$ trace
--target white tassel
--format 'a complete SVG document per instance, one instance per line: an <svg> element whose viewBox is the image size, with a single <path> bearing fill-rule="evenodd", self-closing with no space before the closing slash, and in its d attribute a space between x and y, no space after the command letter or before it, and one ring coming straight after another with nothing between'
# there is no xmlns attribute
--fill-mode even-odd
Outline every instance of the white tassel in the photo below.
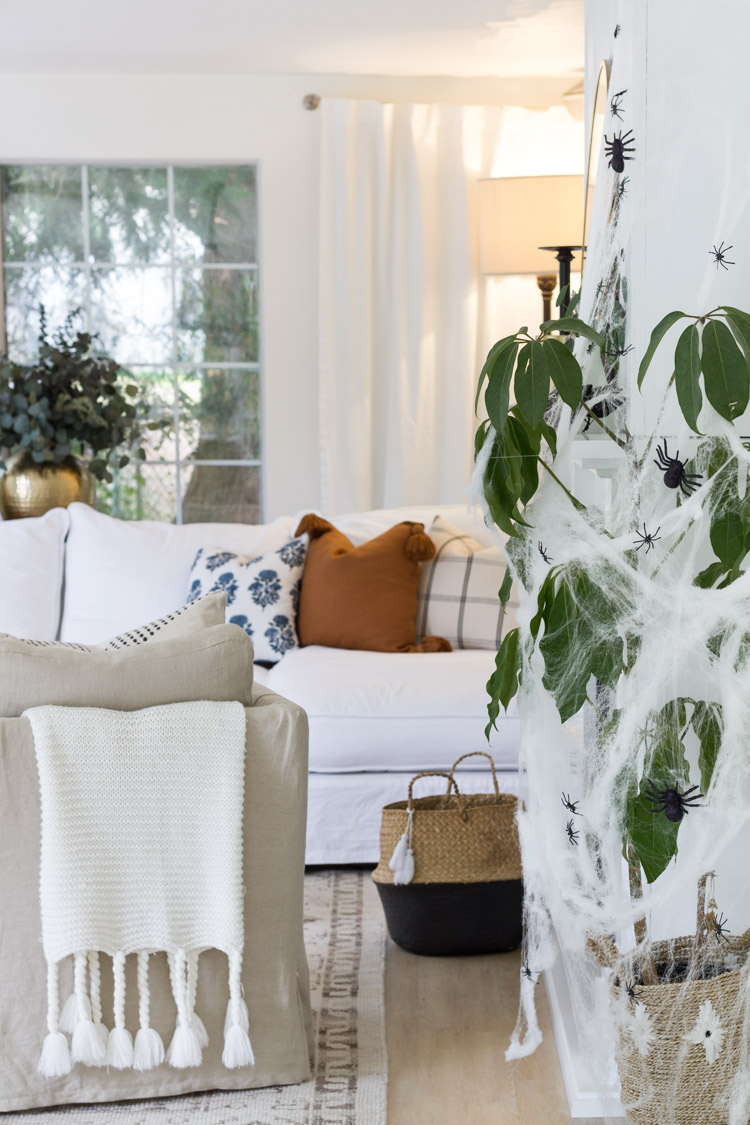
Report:
<svg viewBox="0 0 750 1125"><path fill-rule="evenodd" d="M146 1071L159 1066L164 1062L165 1054L163 1042L158 1032L152 1027L145 1028L141 1027L136 1034L133 1058L133 1068L138 1071Z"/></svg>
<svg viewBox="0 0 750 1125"><path fill-rule="evenodd" d="M49 1032L44 1039L41 1055L37 1065L37 1070L43 1077L50 1078L59 1077L69 1074L72 1069L72 1061L67 1039L61 1031Z"/></svg>
<svg viewBox="0 0 750 1125"><path fill-rule="evenodd" d="M249 1032L249 1015L246 1003L243 998L240 1002L240 1024L245 1030ZM224 1035L226 1036L228 1029L233 1024L232 1006L232 1002L230 998L227 1005L224 1027Z"/></svg>
<svg viewBox="0 0 750 1125"><path fill-rule="evenodd" d="M56 962L47 962L47 984L48 1006L47 1021L48 1033L45 1038L37 1067L38 1072L44 1077L49 1078L60 1077L69 1074L73 1065L67 1040L59 1027L59 1006L58 967Z"/></svg>
<svg viewBox="0 0 750 1125"><path fill-rule="evenodd" d="M74 1028L71 1049L73 1059L87 1066L97 1067L105 1065L107 1060L107 1051L93 1022L90 1002L86 992L86 980L87 954L76 952L74 960L74 989L78 1018Z"/></svg>
<svg viewBox="0 0 750 1125"><path fill-rule="evenodd" d="M187 1004L188 994L188 983L186 979L187 957L185 950L179 948L174 956L169 958L170 972L173 995L178 1013L178 1020L176 1029L167 1052L167 1062L175 1068L185 1068L199 1066L202 1060L202 1050L198 1035L191 1023L191 1014Z"/></svg>
<svg viewBox="0 0 750 1125"><path fill-rule="evenodd" d="M130 1032L125 1027L113 1027L109 1033L107 1056L107 1065L116 1069L127 1069L133 1066L134 1056L133 1040Z"/></svg>
<svg viewBox="0 0 750 1125"><path fill-rule="evenodd" d="M190 1018L190 1024L196 1032L201 1047L205 1048L209 1042L209 1037L202 1019L195 1011L198 976L198 962L199 952L191 951L188 955L187 974L188 972L187 1002Z"/></svg>
<svg viewBox="0 0 750 1125"><path fill-rule="evenodd" d="M394 873L394 877L393 881L394 885L405 885L410 883L413 879L415 871L415 864L414 855L412 849L408 847L401 865Z"/></svg>
<svg viewBox="0 0 750 1125"><path fill-rule="evenodd" d="M114 1019L115 1025L109 1033L108 1042L107 1065L117 1069L126 1069L132 1067L134 1050L132 1036L125 1026L125 953L119 950L113 957L114 994L113 1003Z"/></svg>
<svg viewBox="0 0 750 1125"><path fill-rule="evenodd" d="M226 1068L235 1068L253 1066L255 1061L248 1033L240 1024L232 1024L226 1033L224 1049L222 1055L222 1062Z"/></svg>
<svg viewBox="0 0 750 1125"><path fill-rule="evenodd" d="M100 992L100 974L99 955L97 951L89 951L88 960L90 983L90 1004L92 1020L106 1051L108 1047L108 1040L109 1032L102 1020L102 1014Z"/></svg>
<svg viewBox="0 0 750 1125"><path fill-rule="evenodd" d="M194 1029L179 1023L176 1029L167 1052L167 1060L170 1066L180 1069L201 1066L202 1052L198 1037Z"/></svg>
<svg viewBox="0 0 750 1125"><path fill-rule="evenodd" d="M389 862L389 868L395 872L401 868L405 859L409 844L407 831L403 833L396 846Z"/></svg>
<svg viewBox="0 0 750 1125"><path fill-rule="evenodd" d="M64 1005L59 1018L59 1025L61 1030L72 1035L78 1022L78 1002L74 991L68 997Z"/></svg>
<svg viewBox="0 0 750 1125"><path fill-rule="evenodd" d="M72 1043L72 1056L74 1060L88 1066L97 1067L106 1065L108 1052L97 1027L90 1018L78 1021L73 1034Z"/></svg>
<svg viewBox="0 0 750 1125"><path fill-rule="evenodd" d="M229 985L230 997L228 1014L230 1018L229 1026L225 1028L224 1049L222 1055L222 1063L228 1068L233 1068L252 1066L255 1062L247 1027L243 1025L247 1016L247 1010L242 997L241 975L242 955L239 950L232 950L229 955Z"/></svg>
<svg viewBox="0 0 750 1125"><path fill-rule="evenodd" d="M388 867L394 872L394 885L402 885L410 883L414 876L414 857L411 845L412 839L414 808L409 808L407 812L407 823L406 828L395 848Z"/></svg>

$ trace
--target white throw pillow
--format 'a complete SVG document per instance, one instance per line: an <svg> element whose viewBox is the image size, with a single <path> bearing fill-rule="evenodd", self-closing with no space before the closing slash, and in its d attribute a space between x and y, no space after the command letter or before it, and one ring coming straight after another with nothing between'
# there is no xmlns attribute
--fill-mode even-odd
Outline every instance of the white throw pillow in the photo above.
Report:
<svg viewBox="0 0 750 1125"><path fill-rule="evenodd" d="M198 598L190 603L159 619L137 628L118 635L94 647L106 651L115 651L148 643L172 638L225 623L226 598L223 592L215 592Z"/></svg>
<svg viewBox="0 0 750 1125"><path fill-rule="evenodd" d="M248 556L259 555L279 547L288 540L290 520L286 516L266 525L220 524L199 524L175 525L152 521L121 521L97 512L82 503L70 505L70 530L66 551L65 600L61 633L61 640L94 644L172 612L184 604L187 578L197 551L203 544L219 542L227 549Z"/></svg>
<svg viewBox="0 0 750 1125"><path fill-rule="evenodd" d="M57 507L40 517L0 521L0 631L19 638L49 641L56 639L60 624L61 598L64 567L65 539L69 526L68 510Z"/></svg>
<svg viewBox="0 0 750 1125"><path fill-rule="evenodd" d="M248 558L218 547L200 548L189 574L187 600L191 601L213 591L222 591L226 596L226 620L241 627L252 638L256 661L276 662L286 653L300 646L295 629L302 575L307 554L308 538L306 534L289 541L273 552L254 558Z"/></svg>
<svg viewBox="0 0 750 1125"><path fill-rule="evenodd" d="M428 531L436 547L436 555L431 561L421 565L417 621L417 636L434 635L445 637L456 648L497 650L504 634L515 626L515 615L518 604L515 586L504 612L498 596L507 568L505 557L500 547L484 548L471 537L437 516Z"/></svg>

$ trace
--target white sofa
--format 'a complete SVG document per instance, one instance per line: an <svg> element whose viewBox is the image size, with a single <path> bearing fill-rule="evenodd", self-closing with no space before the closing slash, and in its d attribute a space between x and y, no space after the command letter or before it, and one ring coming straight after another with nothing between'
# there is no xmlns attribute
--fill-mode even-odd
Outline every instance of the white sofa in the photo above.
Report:
<svg viewBox="0 0 750 1125"><path fill-rule="evenodd" d="M290 652L269 670L257 667L257 679L304 708L310 719L310 761L307 864L376 863L381 805L405 797L409 778L417 772L448 769L456 758L472 750L486 750L486 683L494 667L494 651L468 650L429 654L373 653L310 646ZM0 632L41 640L95 643L171 612L185 602L190 568L199 547L214 546L253 556L280 547L293 534L302 513L257 526L209 524L175 525L114 520L76 503L66 510L57 509L40 518L0 523ZM430 506L333 517L332 521L357 545L404 519L421 520L428 529L436 513L487 546L493 538L479 518L459 506ZM502 791L518 793L519 720L513 710L500 718L491 745ZM462 768L458 781L463 791L489 791L492 779L477 757L474 768Z"/></svg>

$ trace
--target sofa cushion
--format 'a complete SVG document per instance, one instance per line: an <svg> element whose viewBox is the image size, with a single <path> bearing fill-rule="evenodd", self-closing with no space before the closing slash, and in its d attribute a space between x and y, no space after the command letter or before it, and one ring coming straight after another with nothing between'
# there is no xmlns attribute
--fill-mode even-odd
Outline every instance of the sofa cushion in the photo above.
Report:
<svg viewBox="0 0 750 1125"><path fill-rule="evenodd" d="M296 623L299 596L309 537L303 535L288 542L274 551L252 559L217 547L201 548L196 556L188 580L187 599L199 598L208 591L221 593L226 599L226 619L240 627L253 639L256 660L273 663L298 646Z"/></svg>
<svg viewBox="0 0 750 1125"><path fill-rule="evenodd" d="M268 673L267 686L305 708L310 721L310 770L332 772L445 769L464 752L488 749L484 731L487 721L486 683L494 669L494 653L481 650L465 650L439 654L410 654L349 651L313 646L290 653ZM507 716L501 713L489 748L500 769L517 769L520 722L513 699ZM487 761L477 757L476 766L483 769Z"/></svg>
<svg viewBox="0 0 750 1125"><path fill-rule="evenodd" d="M30 641L0 634L0 703L3 717L16 717L29 707L47 704L132 710L162 704L200 699L250 703L253 678L253 648L248 636L234 625L222 624L154 643L111 651L61 643Z"/></svg>
<svg viewBox="0 0 750 1125"><path fill-rule="evenodd" d="M66 550L65 602L60 636L63 641L93 644L170 613L184 604L188 575L198 549L208 543L220 543L225 549L245 555L257 555L282 546L289 538L290 521L286 516L266 525L218 524L191 524L178 526L152 521L121 521L97 512L85 505L77 503L70 506L70 530Z"/></svg>
<svg viewBox="0 0 750 1125"><path fill-rule="evenodd" d="M357 548L328 521L310 513L300 522L296 534L309 533L310 541L298 612L298 631L301 645L321 645L346 649L409 652L415 651L415 637L419 562L432 557L435 550L421 523L403 522Z"/></svg>
<svg viewBox="0 0 750 1125"><path fill-rule="evenodd" d="M485 547L438 515L431 525L428 532L436 547L435 557L420 567L419 604L416 634L438 634L448 639L454 648L484 648L497 652L505 632L515 627L515 613L518 605L516 589L512 586L510 599L504 609L497 595L507 572L506 558L499 546Z"/></svg>
<svg viewBox="0 0 750 1125"><path fill-rule="evenodd" d="M70 523L67 509L57 508L40 517L0 521L0 630L19 637L49 641L56 639L60 623L60 609L64 567L65 538Z"/></svg>

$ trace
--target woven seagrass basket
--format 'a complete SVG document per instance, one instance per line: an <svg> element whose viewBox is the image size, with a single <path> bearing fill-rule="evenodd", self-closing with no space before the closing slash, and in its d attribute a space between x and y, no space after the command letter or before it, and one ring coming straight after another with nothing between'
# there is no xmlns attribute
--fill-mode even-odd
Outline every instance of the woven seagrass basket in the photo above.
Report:
<svg viewBox="0 0 750 1125"><path fill-rule="evenodd" d="M500 792L492 758L486 754L492 769L494 792L489 794L461 794L453 772L469 753L456 760L449 773L432 771L416 775L409 783L407 799L389 804L383 809L380 839L380 862L372 877L378 888L392 939L408 951L428 955L451 955L508 951L521 944L523 887L520 850L516 828L518 797ZM408 830L410 810L412 817L409 832L414 861L413 879L398 886L389 863L400 840ZM446 793L414 798L414 783L425 777L444 777L448 783Z"/></svg>
<svg viewBox="0 0 750 1125"><path fill-rule="evenodd" d="M648 985L631 983L632 995L628 996L629 979L633 976L632 962L622 957L609 938L589 939L588 948L599 964L614 970L611 991L617 1029L615 1054L621 1083L621 1100L631 1125L655 1125L662 1122L678 1125L728 1125L727 1087L737 1068L741 1050L742 1019L737 1016L742 965L750 948L750 930L738 938L712 938L697 951L692 936L652 944L651 958L658 971L660 965L683 965L686 971L695 960L721 974L701 979L685 979ZM705 1046L685 1039L694 1033L704 1003L708 1000L724 1034L721 1049L714 1061L709 1063ZM640 1050L630 1028L638 1004L644 1005L652 1034L644 1055ZM734 953L738 967L725 972L725 960ZM698 933L706 932L699 919Z"/></svg>

